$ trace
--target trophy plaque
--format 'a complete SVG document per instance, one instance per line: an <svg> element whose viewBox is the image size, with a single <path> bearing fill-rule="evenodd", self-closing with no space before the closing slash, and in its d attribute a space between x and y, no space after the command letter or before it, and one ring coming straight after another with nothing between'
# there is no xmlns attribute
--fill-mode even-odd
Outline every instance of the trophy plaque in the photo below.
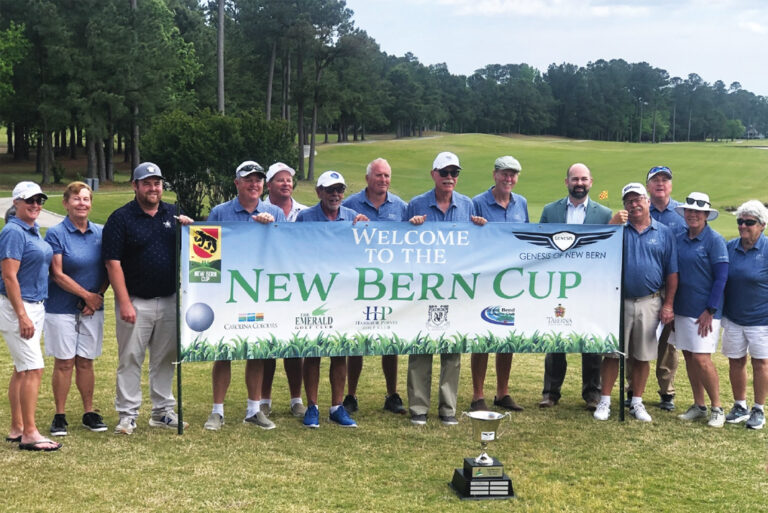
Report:
<svg viewBox="0 0 768 513"><path fill-rule="evenodd" d="M486 453L488 443L499 438L497 433L500 421L511 414L504 414L488 411L475 411L468 413L464 411L462 415L470 418L472 426L473 440L481 444L482 452L477 458L464 458L463 468L456 468L451 483L452 487L462 500L467 499L475 500L486 499L504 499L514 497L514 493L511 481L504 471L503 464Z"/></svg>

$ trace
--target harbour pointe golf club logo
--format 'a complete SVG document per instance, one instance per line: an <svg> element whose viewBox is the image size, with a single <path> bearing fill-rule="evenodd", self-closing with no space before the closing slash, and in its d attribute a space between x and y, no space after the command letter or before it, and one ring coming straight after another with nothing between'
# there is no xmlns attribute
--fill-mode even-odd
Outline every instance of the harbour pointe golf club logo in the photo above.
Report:
<svg viewBox="0 0 768 513"><path fill-rule="evenodd" d="M311 312L302 312L295 317L295 329L300 330L320 329L322 330L333 329L334 319L331 315L326 315L328 311L323 304L316 308Z"/></svg>
<svg viewBox="0 0 768 513"><path fill-rule="evenodd" d="M431 329L443 329L447 328L451 325L448 321L448 315L449 305L429 305L428 314L427 327Z"/></svg>
<svg viewBox="0 0 768 513"><path fill-rule="evenodd" d="M563 252L570 249L574 249L601 241L609 238L618 232L613 231L605 232L574 233L566 231L553 233L523 232L513 232L513 235L517 238L535 245L557 250Z"/></svg>
<svg viewBox="0 0 768 513"><path fill-rule="evenodd" d="M355 325L358 329L365 330L391 328L397 324L397 321L393 321L390 317L393 311L392 307L388 306L365 306L361 312L361 316L355 321Z"/></svg>
<svg viewBox="0 0 768 513"><path fill-rule="evenodd" d="M481 318L485 321L493 324L509 326L515 326L515 308L508 308L500 306L490 306L482 310L481 314Z"/></svg>
<svg viewBox="0 0 768 513"><path fill-rule="evenodd" d="M215 226L195 226L190 229L189 268L189 283L220 283L221 279L221 227Z"/></svg>

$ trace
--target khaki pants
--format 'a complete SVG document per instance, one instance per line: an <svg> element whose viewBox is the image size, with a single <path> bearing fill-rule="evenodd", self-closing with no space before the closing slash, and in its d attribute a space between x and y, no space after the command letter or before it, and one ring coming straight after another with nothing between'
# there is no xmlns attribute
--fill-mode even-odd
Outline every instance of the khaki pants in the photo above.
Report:
<svg viewBox="0 0 768 513"><path fill-rule="evenodd" d="M419 355L409 355L407 378L407 388L410 415L425 415L429 412L431 393L432 369L433 355L429 354ZM456 410L461 358L461 354L440 354L441 359L439 386L439 398L438 415L443 416L456 416Z"/></svg>

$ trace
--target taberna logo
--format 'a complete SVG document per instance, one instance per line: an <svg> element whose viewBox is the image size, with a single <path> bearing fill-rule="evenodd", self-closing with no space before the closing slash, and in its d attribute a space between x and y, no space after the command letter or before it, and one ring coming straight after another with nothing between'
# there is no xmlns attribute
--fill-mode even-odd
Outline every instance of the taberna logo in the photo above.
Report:
<svg viewBox="0 0 768 513"><path fill-rule="evenodd" d="M508 326L515 326L515 308L509 308L498 306L490 306L482 310L481 317L484 321L494 324Z"/></svg>
<svg viewBox="0 0 768 513"><path fill-rule="evenodd" d="M595 243L599 241L607 239L614 235L617 231L601 232L592 232L576 234L568 231L561 231L556 233L522 232L513 232L514 237L538 246L548 247L562 252Z"/></svg>

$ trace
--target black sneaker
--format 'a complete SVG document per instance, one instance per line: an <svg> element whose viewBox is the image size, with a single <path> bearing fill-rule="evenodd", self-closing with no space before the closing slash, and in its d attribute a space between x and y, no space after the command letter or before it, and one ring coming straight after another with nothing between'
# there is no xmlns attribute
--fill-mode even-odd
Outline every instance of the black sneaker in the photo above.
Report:
<svg viewBox="0 0 768 513"><path fill-rule="evenodd" d="M342 404L349 414L351 414L358 411L358 401L356 397L348 394L345 397Z"/></svg>
<svg viewBox="0 0 768 513"><path fill-rule="evenodd" d="M85 413L82 418L82 425L91 431L96 432L101 432L106 431L108 427L103 421L103 419L101 415L94 411Z"/></svg>
<svg viewBox="0 0 768 513"><path fill-rule="evenodd" d="M384 410L386 410L396 414L405 414L406 410L403 405L401 397L396 392L386 398L384 405Z"/></svg>
<svg viewBox="0 0 768 513"><path fill-rule="evenodd" d="M675 410L675 406L674 402L675 398L675 395L665 394L660 394L660 402L658 406L661 410L671 411Z"/></svg>
<svg viewBox="0 0 768 513"><path fill-rule="evenodd" d="M632 390L627 389L626 392L626 398L624 402L624 407L629 408L631 407L631 400L633 396L633 394Z"/></svg>
<svg viewBox="0 0 768 513"><path fill-rule="evenodd" d="M50 434L53 436L65 436L68 434L67 429L68 424L65 417L65 414L55 414L50 428Z"/></svg>

